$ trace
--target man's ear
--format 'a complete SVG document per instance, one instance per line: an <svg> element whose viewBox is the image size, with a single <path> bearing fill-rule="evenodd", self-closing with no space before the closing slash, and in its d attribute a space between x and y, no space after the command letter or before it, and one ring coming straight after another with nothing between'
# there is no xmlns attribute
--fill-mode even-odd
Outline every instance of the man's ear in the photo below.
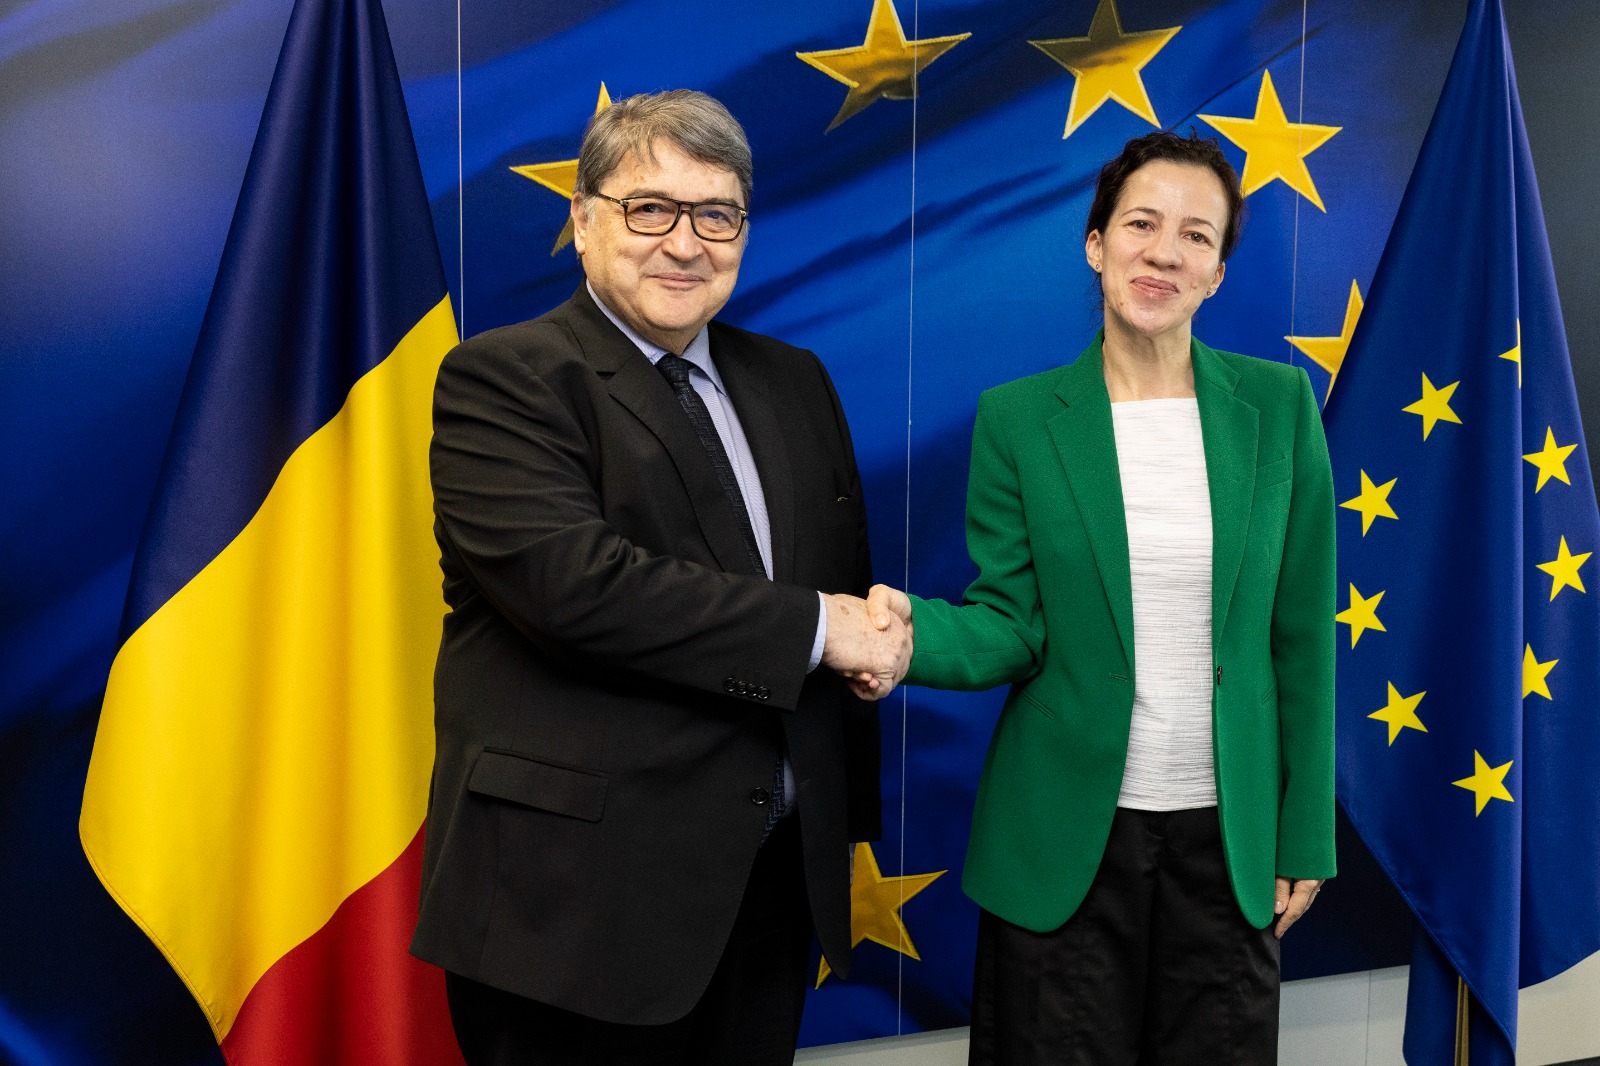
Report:
<svg viewBox="0 0 1600 1066"><path fill-rule="evenodd" d="M585 254L586 238L586 231L589 219L586 205L583 198L576 194L572 197L570 212L573 227L573 244L577 255L581 257Z"/></svg>

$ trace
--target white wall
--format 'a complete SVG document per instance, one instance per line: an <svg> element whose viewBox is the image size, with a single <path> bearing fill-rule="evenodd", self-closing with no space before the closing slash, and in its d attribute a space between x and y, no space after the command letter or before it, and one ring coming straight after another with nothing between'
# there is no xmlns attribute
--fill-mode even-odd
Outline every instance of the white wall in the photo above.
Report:
<svg viewBox="0 0 1600 1066"><path fill-rule="evenodd" d="M1284 984L1281 1009L1280 1060L1287 1066L1400 1066L1408 969L1399 967ZM1544 1066L1600 1055L1600 955L1596 955L1549 982L1523 990L1520 1001L1518 1066ZM810 1066L965 1066L967 1059L967 1029L958 1029L802 1050L795 1061Z"/></svg>

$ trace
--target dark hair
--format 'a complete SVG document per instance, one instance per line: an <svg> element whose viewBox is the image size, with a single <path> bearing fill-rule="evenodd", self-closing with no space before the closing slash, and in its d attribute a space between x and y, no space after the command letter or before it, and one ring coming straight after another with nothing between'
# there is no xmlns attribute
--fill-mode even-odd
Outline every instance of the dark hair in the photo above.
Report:
<svg viewBox="0 0 1600 1066"><path fill-rule="evenodd" d="M1162 160L1209 169L1219 178L1228 200L1229 216L1220 242L1220 259L1225 262L1235 249L1242 231L1244 203L1238 175L1215 138L1202 138L1191 128L1188 138L1169 131L1153 132L1128 141L1119 155L1102 167L1084 230L1085 241L1096 230L1104 232L1124 185L1133 173L1148 163Z"/></svg>
<svg viewBox="0 0 1600 1066"><path fill-rule="evenodd" d="M598 193L601 183L632 153L642 160L654 162L653 147L658 139L672 144L685 154L706 165L732 171L739 183L745 207L749 207L752 191L752 156L743 128L719 101L701 92L681 89L622 98L592 116L579 153L575 192L587 199Z"/></svg>

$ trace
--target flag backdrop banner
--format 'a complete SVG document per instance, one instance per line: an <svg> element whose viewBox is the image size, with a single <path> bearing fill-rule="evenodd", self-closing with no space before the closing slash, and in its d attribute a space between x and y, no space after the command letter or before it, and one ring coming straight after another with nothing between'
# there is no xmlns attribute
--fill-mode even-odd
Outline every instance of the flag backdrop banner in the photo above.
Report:
<svg viewBox="0 0 1600 1066"><path fill-rule="evenodd" d="M1469 999L1470 1063L1511 1066L1515 1052L1518 989L1553 976L1600 948L1600 793L1594 773L1600 746L1600 592L1591 555L1600 548L1600 521L1500 0L1473 0L1451 70L1325 415L1340 508L1338 785L1342 806L1419 919L1409 989L1405 1049L1410 1066L1450 1066L1457 1058L1458 976Z"/></svg>
<svg viewBox="0 0 1600 1066"><path fill-rule="evenodd" d="M434 1064L458 1061L438 972L406 954L416 913L421 839L432 753L432 667L443 614L426 466L433 377L457 336L403 97L378 0L299 0L292 15L139 549L86 782L80 828L84 849L106 888L160 949L200 1004L226 1059L237 1066L289 1063Z"/></svg>
<svg viewBox="0 0 1600 1066"><path fill-rule="evenodd" d="M1081 226L1098 169L1129 138L1161 127L1217 136L1248 188L1244 238L1196 334L1213 346L1301 365L1337 402L1358 371L1341 369L1458 42L1469 0L387 0L402 83L353 0L300 5L274 78L291 6L281 0L32 0L0 15L0 1063L199 1066L251 1045L254 1032L297 1034L325 1049L423 1038L431 978L403 963L430 748L427 690L441 615L436 552L427 531L426 401L432 366L453 338L542 314L570 295L582 277L565 236L569 193L583 125L613 98L677 87L699 88L724 101L749 132L756 164L749 245L725 319L806 347L825 361L855 433L880 578L921 594L957 598L971 577L962 528L969 440L977 393L1074 358L1099 322ZM847 980L817 966L802 1041L808 1046L967 1024L977 909L959 891L976 778L1003 695L907 691L885 705L885 836L857 854L856 964ZM1283 947L1289 979L1403 964L1412 950L1411 912L1346 825L1339 874ZM1442 689L1395 676L1402 698L1427 690L1417 714L1429 726L1388 743L1368 714L1385 703L1348 681L1340 714L1377 734L1384 755L1447 731L1428 717ZM1563 421L1525 412L1510 464L1577 441ZM1581 38L1589 0L1541 0L1542 40ZM1539 564L1591 551L1570 528L1537 545L1531 516L1521 534ZM1356 651L1399 639L1401 594L1390 590ZM1587 481L1580 449L1531 497L1541 508ZM1559 717L1572 651L1546 650L1527 625ZM1427 448L1473 426L1465 374ZM1477 217L1459 217L1437 239L1443 251L1489 239ZM1403 407L1459 379L1427 367L1413 369ZM1522 756L1476 748L1506 779L1520 811ZM1522 878L1521 935L1554 919ZM1531 375L1535 325L1524 290L1519 314ZM131 922L85 864L75 827Z"/></svg>
<svg viewBox="0 0 1600 1066"><path fill-rule="evenodd" d="M464 68L409 86L429 186L455 190L434 205L441 234L456 226L455 273L468 334L540 313L569 296L581 276L564 234L572 167L587 120L610 100L684 84L722 99L748 130L756 163L748 249L724 319L817 351L843 396L864 478L878 578L924 594L957 600L971 577L962 517L973 411L983 388L1071 361L1100 324L1081 230L1099 169L1129 138L1163 127L1218 137L1249 189L1245 234L1221 290L1200 311L1195 332L1211 345L1306 366L1320 395L1343 357L1449 62L1463 8L1397 19L1394 5L1356 0L1327 3L1018 0L1008 4L840 0L746 10L710 2L623 0L529 31L513 46L503 25L463 12ZM885 838L858 850L853 900L856 953L848 980L819 966L802 1022L806 1046L968 1024L977 911L959 887L976 782L1003 695L911 690L885 705ZM1341 878L1285 947L1291 977L1405 962L1409 921L1371 862L1365 882L1353 839L1341 853Z"/></svg>

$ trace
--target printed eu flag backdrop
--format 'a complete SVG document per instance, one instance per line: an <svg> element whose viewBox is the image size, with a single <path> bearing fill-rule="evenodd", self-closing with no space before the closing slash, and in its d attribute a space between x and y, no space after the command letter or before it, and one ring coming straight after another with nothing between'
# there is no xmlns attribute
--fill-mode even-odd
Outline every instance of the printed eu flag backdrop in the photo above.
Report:
<svg viewBox="0 0 1600 1066"><path fill-rule="evenodd" d="M1224 285L1196 326L1208 344L1303 364L1325 390L1350 338L1459 30L1459 9L1439 28L1376 4L1086 2L904 4L895 0L836 0L750 12L663 0L629 0L462 71L460 198L435 202L440 232L460 226L457 266L466 333L533 315L567 298L580 279L564 230L574 162L585 122L614 98L686 83L714 94L748 127L756 166L749 249L725 318L816 350L838 382L863 464L878 577L922 594L957 598L971 576L961 530L967 459L975 398L983 388L1075 358L1100 321L1081 231L1098 168L1132 136L1168 126L1219 137L1250 191L1245 238ZM975 783L1003 693L973 695L912 690L887 707L886 839L857 851L854 970L847 981L820 966L803 1023L807 1045L967 1024L977 914L958 886ZM1400 909L1351 889L1323 894L1330 926L1303 928L1290 948L1292 975L1404 962L1410 931ZM439 185L455 179L456 160L427 148L431 137L453 147L457 85L451 75L416 86L411 99ZM1390 937L1351 951L1371 923ZM467 21L466 48L496 32ZM1341 887L1362 883L1351 858Z"/></svg>
<svg viewBox="0 0 1600 1066"><path fill-rule="evenodd" d="M1513 1063L1519 987L1547 979L1600 948L1600 790L1594 783L1600 740L1600 594L1591 557L1600 547L1600 524L1545 232L1499 0L1474 0L1449 76L1325 415L1341 511L1339 537L1340 614L1338 784L1345 810L1420 920L1411 972L1405 1046L1411 1066L1457 1063L1457 1002L1469 1003L1466 1049L1475 1066Z"/></svg>
<svg viewBox="0 0 1600 1066"><path fill-rule="evenodd" d="M681 86L713 93L747 126L756 161L749 248L726 320L816 350L837 381L864 469L878 577L925 595L957 597L971 576L961 528L971 419L982 388L1073 359L1099 322L1081 231L1097 169L1130 137L1164 127L1218 137L1248 192L1244 241L1195 328L1210 345L1300 364L1382 447L1379 461L1340 451L1341 501L1399 479L1345 571L1388 629L1364 631L1355 653L1420 640L1389 559L1446 582L1450 607L1486 587L1486 571L1446 547L1472 542L1527 559L1515 603L1477 631L1518 647L1500 689L1549 667L1509 754L1482 736L1429 802L1463 802L1470 821L1429 846L1516 816L1522 857L1534 855L1535 747L1554 743L1587 683L1574 606L1591 595L1537 568L1547 562L1583 581L1593 540L1566 516L1590 482L1575 411L1545 405L1562 330L1527 243L1532 181L1508 177L1510 230L1465 211L1434 237L1442 254L1497 247L1515 286L1428 290L1411 326L1449 328L1402 352L1410 360L1470 334L1493 350L1476 376L1430 361L1391 379L1361 332L1379 306L1374 277L1450 64L1469 0L817 0L804 4L737 4L721 0L386 0L423 188L404 174L395 83L372 95L333 75L387 53L353 23L324 51L289 49L267 106L292 7L284 0L34 0L0 11L0 333L0 455L6 609L0 617L0 854L0 1062L200 1064L239 1044L264 989L317 990L294 966L350 939L363 893L402 882L421 826L427 753L425 693L442 606L415 446L425 440L427 367L453 338L541 314L569 296L582 278L564 227L583 125L614 98ZM976 911L958 889L974 787L1002 695L911 691L885 707L886 838L857 852L856 965L847 981L817 965L802 1040L815 1044L967 1024ZM1341 876L1284 946L1288 977L1400 964L1412 950L1408 910L1352 835L1341 841ZM1452 682L1396 672L1371 685L1348 678L1341 720L1381 760L1456 735L1439 714ZM1486 951L1483 971L1526 981L1565 965L1578 945L1543 950L1558 864L1517 874L1521 952L1422 923L1456 969ZM1453 473L1492 450L1523 501L1474 472L1474 510L1412 495L1426 459ZM338 715L268 724L283 678L237 667L244 657L294 664ZM392 1040L411 1023L402 982L361 993L369 1037ZM1510 371L1522 322L1520 413L1488 415L1486 374ZM1370 721L1392 680L1429 732ZM291 52L331 88L285 108ZM95 878L76 840L80 801L86 842L112 891L162 940L155 949ZM1411 392L1369 416L1353 406L1372 376ZM304 857L290 885L239 876L287 852ZM347 594L304 625L299 590L338 585ZM1458 203L1491 169L1475 158L1449 180ZM261 840L223 829L236 803L258 813ZM205 930L257 906L250 935L219 938ZM1506 762L1508 801L1451 783L1492 778ZM157 670L186 626L194 669ZM348 152L400 168L353 178ZM339 1048L340 1021L297 1031ZM304 0L287 43L313 43ZM290 524L312 556L279 553ZM174 789L145 775L193 768ZM1472 991L1504 1023L1490 982ZM382 706L411 724L383 734ZM173 910L174 885L205 879ZM391 443L363 453L366 425ZM157 705L169 725L138 724Z"/></svg>

